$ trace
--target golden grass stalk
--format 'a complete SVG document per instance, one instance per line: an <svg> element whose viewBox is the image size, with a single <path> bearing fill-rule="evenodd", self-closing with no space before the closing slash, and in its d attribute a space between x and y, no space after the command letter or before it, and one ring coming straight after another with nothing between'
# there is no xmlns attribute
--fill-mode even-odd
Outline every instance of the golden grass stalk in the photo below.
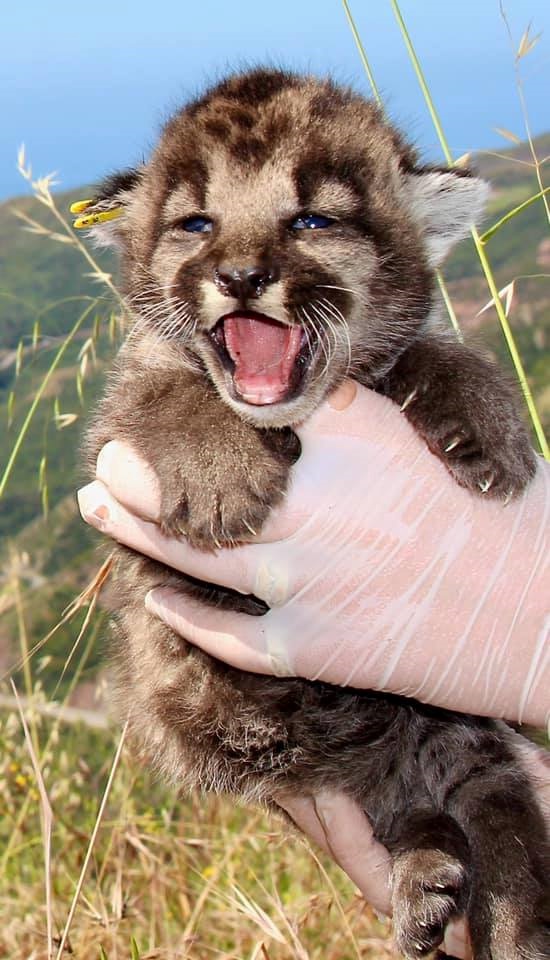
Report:
<svg viewBox="0 0 550 960"><path fill-rule="evenodd" d="M471 234L514 367L540 449L545 458L550 460L550 450L542 424L508 318L500 300L494 275L484 248L484 241L477 230L473 227ZM449 147L440 118L397 0L390 0L390 3L441 146L447 163L451 166L456 164ZM366 52L362 43L347 0L342 0L345 12L355 39L375 97L380 104L380 96ZM528 201L512 211L489 231L489 236L493 235L500 227L536 199L541 198L548 210L546 192L540 176L540 165L533 150L534 159L539 185L539 193ZM454 328L459 333L459 326L443 280L438 273L438 283ZM523 43L522 57L535 45ZM529 129L527 125L529 140L532 144Z"/></svg>
<svg viewBox="0 0 550 960"><path fill-rule="evenodd" d="M531 25L529 24L521 38L514 59L514 65L518 95L528 142L532 158L539 189L543 194L542 200L548 221L550 225L550 207L547 196L543 191L543 184L541 174L541 164L538 159L533 141L530 122L520 69L520 62L534 49L542 34L531 36ZM506 28L512 49L514 48L514 43L512 33L502 0L499 3L500 14Z"/></svg>
<svg viewBox="0 0 550 960"><path fill-rule="evenodd" d="M107 782L87 848L82 867L71 904L56 956L56 960L61 960L66 945L69 932L76 910L84 881L92 855L95 843L118 766L127 733L128 723L126 722L121 733Z"/></svg>
<svg viewBox="0 0 550 960"><path fill-rule="evenodd" d="M349 24L374 97L380 109L384 112L384 105L372 69L350 8L348 0L342 0L345 13ZM436 273L436 277L440 292L452 326L458 338L463 339L458 320L443 277L439 269Z"/></svg>
<svg viewBox="0 0 550 960"><path fill-rule="evenodd" d="M36 392L22 425L16 438L0 481L0 499L4 493L10 476L27 432L47 386L52 376L59 365L76 334L86 319L98 303L97 297L85 309L80 315L55 355L51 364Z"/></svg>
<svg viewBox="0 0 550 960"><path fill-rule="evenodd" d="M484 244L478 231L474 226L471 233L500 324L524 397L532 424L542 453L546 459L550 461L550 450L538 412L513 333L498 293L496 281L486 253ZM391 5L431 118L447 163L452 166L454 162L442 125L420 63L401 12L398 0L390 0ZM540 183L540 193L544 190L542 183Z"/></svg>
<svg viewBox="0 0 550 960"><path fill-rule="evenodd" d="M61 618L48 633L29 650L25 652L19 662L4 675L0 680L4 679L23 667L33 655L47 643L49 639L83 607L87 607L96 601L97 596L108 576L112 565L112 558L108 557L92 580L81 593L69 606ZM10 838L0 861L0 876L4 873L15 848L22 827L27 816L31 800L30 792L26 794L11 832ZM96 638L97 629L90 633L88 642L72 677L63 704L67 703L78 684ZM52 727L51 731L40 757L41 763L56 735L63 718L63 712L59 711L56 723ZM88 626L90 621L89 609L86 609L83 626ZM79 634L79 642L84 631L82 628Z"/></svg>
<svg viewBox="0 0 550 960"><path fill-rule="evenodd" d="M51 843L53 819L53 814L43 777L40 763L37 756L35 744L28 728L15 683L11 679L11 685L17 704L21 721L39 792L41 813L41 823L43 842L47 933L47 956L49 960L53 957L52 890L51 871Z"/></svg>

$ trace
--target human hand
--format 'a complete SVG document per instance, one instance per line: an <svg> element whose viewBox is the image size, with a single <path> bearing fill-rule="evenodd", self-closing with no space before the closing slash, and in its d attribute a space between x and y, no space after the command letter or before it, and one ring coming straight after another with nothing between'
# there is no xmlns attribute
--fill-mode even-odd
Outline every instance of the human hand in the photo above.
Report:
<svg viewBox="0 0 550 960"><path fill-rule="evenodd" d="M458 487L390 401L349 382L298 431L303 447L284 506L274 512L253 543L212 553L195 552L185 541L164 538L155 523L159 513L158 485L150 469L128 448L112 442L99 454L97 481L80 492L83 516L110 536L185 573L261 597L272 609L261 619L205 607L173 592L157 588L147 599L148 608L184 636L217 657L245 670L305 677L398 693L446 708L541 724L547 721L549 658L544 654L545 616L550 554L545 516L550 507L550 470L542 461L534 481L521 498L508 505L474 496Z"/></svg>
<svg viewBox="0 0 550 960"><path fill-rule="evenodd" d="M391 917L391 855L374 837L371 826L360 807L351 799L343 793L322 792L314 796L295 797L287 796L277 798L279 803L299 829L338 864L358 888L364 898L378 913ZM462 917L449 922L445 931L444 948L447 956L471 960L472 954L466 923Z"/></svg>
<svg viewBox="0 0 550 960"><path fill-rule="evenodd" d="M312 797L278 797L280 804L299 828L304 833L335 860L357 886L367 901L378 911L387 915L391 915L391 857L387 850L375 840L371 827L360 808L347 795L324 792ZM517 747L536 793L539 804L550 830L550 755L517 734ZM458 918L447 924L443 947L448 956L471 960L472 955L467 926L463 918Z"/></svg>
<svg viewBox="0 0 550 960"><path fill-rule="evenodd" d="M196 553L184 542L164 539L155 523L159 508L158 488L153 473L129 449L110 443L98 460L98 481L80 496L84 516L111 536L174 567L198 577L259 595L274 607L266 617L254 619L207 609L171 593L167 603L162 593L147 603L185 636L240 667L265 672L293 672L311 676L312 665L318 676L341 683L337 672L327 676L321 669L336 670L354 650L341 648L332 663L321 648L321 668L308 632L297 647L274 649L269 633L286 625L286 637L292 642L292 611L310 610L317 597L323 602L327 555L318 525L327 536L328 545L336 543L334 515L343 503L357 530L357 497L349 502L349 458L358 441L366 444L369 503L365 514L374 527L355 543L341 520L342 549L335 559L342 564L354 549L371 551L370 590L383 590L377 603L393 599L389 589L409 591L426 561L426 555L438 550L437 537L445 534L445 524L458 513L467 536L461 541L461 555L448 561L463 559L465 584L475 590L474 602L479 605L480 564L468 564L468 548L480 537L492 562L515 527L514 548L530 559L533 537L548 490L547 478L539 476L532 487L530 503L522 508L522 524L513 516L518 504L505 508L473 499L450 481L440 463L428 453L391 403L348 385L300 434L304 450L285 507L274 515L254 543L215 554ZM362 811L343 795L326 796L278 799L294 821L336 859L378 910L390 912L389 855L375 840ZM449 925L445 943L448 953L468 957L468 943L464 925ZM379 578L374 547L396 562L392 579ZM455 498L442 526L433 523L441 506L440 490ZM428 523L426 536L411 522L416 508ZM428 635L427 652L433 662L440 636ZM441 610L433 603L424 622L428 626ZM330 616L333 642L344 631ZM519 619L538 615L535 609L524 605ZM354 640L369 643L369 624L363 624L363 634ZM266 618L284 610L285 616L265 627ZM475 701L469 708L453 703L454 708L483 712ZM383 505L396 507L398 515L386 517ZM539 558L544 559L542 543L534 538ZM490 594L484 581L480 583L490 606ZM539 782L548 793L548 775ZM452 644L454 635L444 633L443 639ZM367 677L365 685L376 686L374 677ZM513 717L517 706L502 711ZM320 577L316 591L307 588ZM487 510L496 515L485 523ZM447 662L436 659L434 670ZM493 530L498 528L504 518L506 530ZM534 565L534 583L540 572ZM420 664L426 669L426 652ZM353 681L359 686L362 673ZM408 512L401 510L405 499Z"/></svg>

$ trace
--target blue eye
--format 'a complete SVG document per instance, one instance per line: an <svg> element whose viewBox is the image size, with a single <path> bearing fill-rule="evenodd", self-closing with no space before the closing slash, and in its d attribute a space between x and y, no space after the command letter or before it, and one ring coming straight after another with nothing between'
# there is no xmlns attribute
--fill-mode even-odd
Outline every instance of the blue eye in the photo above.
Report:
<svg viewBox="0 0 550 960"><path fill-rule="evenodd" d="M296 218L291 225L292 229L297 230L312 229L310 230L326 228L330 226L335 222L334 219L325 216L314 214L305 214Z"/></svg>
<svg viewBox="0 0 550 960"><path fill-rule="evenodd" d="M200 216L193 216L182 221L179 225L182 229L188 232L207 233L212 231L213 226L212 221L207 218Z"/></svg>

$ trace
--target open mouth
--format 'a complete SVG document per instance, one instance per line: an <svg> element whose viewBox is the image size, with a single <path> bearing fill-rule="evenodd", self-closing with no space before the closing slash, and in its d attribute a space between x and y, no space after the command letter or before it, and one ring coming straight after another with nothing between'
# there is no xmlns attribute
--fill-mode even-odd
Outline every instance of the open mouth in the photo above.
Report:
<svg viewBox="0 0 550 960"><path fill-rule="evenodd" d="M297 394L310 358L310 353L304 329L299 325L286 325L263 314L251 311L236 311L222 317L210 332L209 337L226 372L231 376L234 393L238 399L253 405L268 405L290 399Z"/></svg>

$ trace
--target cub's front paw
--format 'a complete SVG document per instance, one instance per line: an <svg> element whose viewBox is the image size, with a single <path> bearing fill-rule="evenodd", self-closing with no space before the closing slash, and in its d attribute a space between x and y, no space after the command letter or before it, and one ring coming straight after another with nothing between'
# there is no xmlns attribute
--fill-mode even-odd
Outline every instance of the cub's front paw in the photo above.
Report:
<svg viewBox="0 0 550 960"><path fill-rule="evenodd" d="M462 911L466 900L467 884L465 867L459 860L437 849L424 849L402 854L394 860L392 887L393 915L395 934L398 946L404 955L412 960L427 956L442 942L447 922Z"/></svg>
<svg viewBox="0 0 550 960"><path fill-rule="evenodd" d="M412 396L404 411L411 422L423 436L432 452L440 458L454 478L460 485L478 494L507 500L521 493L535 473L536 459L525 428L519 419L514 404L502 398L492 403L481 395L476 403L472 400L468 403L451 392L447 398L440 398L436 404L419 390L417 396Z"/></svg>
<svg viewBox="0 0 550 960"><path fill-rule="evenodd" d="M156 469L161 479L162 499L161 528L166 535L185 536L193 546L205 549L231 545L255 535L259 532L271 509L282 500L287 487L289 468L299 454L299 443L279 437L271 438L269 432L254 431L244 446L225 442L195 447L188 445L183 452L184 462L169 470L161 466Z"/></svg>

